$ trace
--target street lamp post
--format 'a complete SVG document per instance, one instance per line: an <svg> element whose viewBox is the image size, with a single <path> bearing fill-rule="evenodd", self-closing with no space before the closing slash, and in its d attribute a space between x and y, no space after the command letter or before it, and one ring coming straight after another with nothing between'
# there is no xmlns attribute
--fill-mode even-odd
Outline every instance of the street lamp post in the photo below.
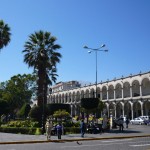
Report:
<svg viewBox="0 0 150 150"><path fill-rule="evenodd" d="M97 52L101 51L106 52L108 52L108 50L107 50L100 49L105 47L105 44L102 44L101 47L97 48L89 48L88 46L84 46L85 49L89 49L88 53L95 52L96 60L96 84L95 82L96 88L96 92L95 96L97 99Z"/></svg>

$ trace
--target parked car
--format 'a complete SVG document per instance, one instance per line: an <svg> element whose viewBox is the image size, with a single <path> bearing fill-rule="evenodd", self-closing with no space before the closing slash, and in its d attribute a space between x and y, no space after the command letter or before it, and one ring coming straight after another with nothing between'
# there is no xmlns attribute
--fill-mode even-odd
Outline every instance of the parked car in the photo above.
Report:
<svg viewBox="0 0 150 150"><path fill-rule="evenodd" d="M150 118L149 116L140 116L141 119L145 120L149 120Z"/></svg>
<svg viewBox="0 0 150 150"><path fill-rule="evenodd" d="M141 125L144 124L144 120L142 118L138 117L139 118L135 118L131 120L130 121L131 124L137 124Z"/></svg>

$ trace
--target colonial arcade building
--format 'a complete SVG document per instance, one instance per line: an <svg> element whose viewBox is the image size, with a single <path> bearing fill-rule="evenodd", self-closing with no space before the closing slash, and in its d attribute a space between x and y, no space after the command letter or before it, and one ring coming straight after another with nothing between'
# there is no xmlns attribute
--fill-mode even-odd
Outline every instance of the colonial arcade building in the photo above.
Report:
<svg viewBox="0 0 150 150"><path fill-rule="evenodd" d="M104 102L105 106L103 113L107 114L109 118L110 114L111 114L116 118L120 117L120 115L124 116L128 116L131 120L132 119L139 116L145 116L149 115L150 117L150 72L146 72L148 73L140 73L136 75L131 75L127 77L123 77L118 79L115 79L110 81L102 82L97 84L97 94L100 99ZM48 97L48 103L67 103L71 105L71 116L80 115L80 102L82 98L91 98L95 96L96 87L94 83L93 85L83 86L85 87L79 87L73 88L69 90L61 90L56 92L52 92Z"/></svg>

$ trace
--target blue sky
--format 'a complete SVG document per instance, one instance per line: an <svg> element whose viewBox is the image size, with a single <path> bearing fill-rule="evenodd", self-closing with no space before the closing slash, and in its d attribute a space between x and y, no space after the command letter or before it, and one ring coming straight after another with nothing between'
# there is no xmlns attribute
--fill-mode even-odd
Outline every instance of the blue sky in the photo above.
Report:
<svg viewBox="0 0 150 150"><path fill-rule="evenodd" d="M11 27L11 41L9 45L1 50L0 55L0 82L8 80L14 75L28 73L32 73L32 68L29 69L27 65L23 61L23 56L22 52L25 43L28 39L29 35L40 30L51 32L52 35L57 37L57 43L63 47L59 51L63 56L60 63L57 67L59 76L56 82L63 81L77 80L80 81L87 81L93 83L95 82L95 53L88 54L86 49L83 48L84 45L94 48L98 48L102 44L106 44L106 49L110 50L108 53L98 52L98 82L102 81L111 80L115 77L118 78L132 74L138 74L141 70L143 73L150 71L150 29L150 0L27 0L23 1L19 0L0 0L0 18Z"/></svg>

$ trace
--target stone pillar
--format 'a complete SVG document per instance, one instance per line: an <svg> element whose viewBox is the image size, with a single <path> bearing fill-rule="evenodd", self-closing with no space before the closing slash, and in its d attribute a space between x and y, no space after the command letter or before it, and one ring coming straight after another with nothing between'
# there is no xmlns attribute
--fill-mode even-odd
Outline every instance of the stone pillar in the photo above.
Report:
<svg viewBox="0 0 150 150"><path fill-rule="evenodd" d="M115 113L115 119L116 117L116 104L114 105Z"/></svg>
<svg viewBox="0 0 150 150"><path fill-rule="evenodd" d="M133 103L131 101L131 112L132 120L134 118L133 113Z"/></svg>
<svg viewBox="0 0 150 150"><path fill-rule="evenodd" d="M102 100L102 91L100 91L100 100Z"/></svg>
<svg viewBox="0 0 150 150"><path fill-rule="evenodd" d="M77 104L75 102L75 116L77 116Z"/></svg>
<svg viewBox="0 0 150 150"><path fill-rule="evenodd" d="M114 87L114 101L116 98L116 91Z"/></svg>
<svg viewBox="0 0 150 150"><path fill-rule="evenodd" d="M108 88L107 90L107 101L108 99Z"/></svg>
<svg viewBox="0 0 150 150"><path fill-rule="evenodd" d="M110 114L109 107L109 103L107 106L108 118Z"/></svg>
<svg viewBox="0 0 150 150"><path fill-rule="evenodd" d="M123 94L124 96L123 88L122 89L122 100L124 97Z"/></svg>
<svg viewBox="0 0 150 150"><path fill-rule="evenodd" d="M142 97L142 86L140 84L140 97Z"/></svg>
<svg viewBox="0 0 150 150"><path fill-rule="evenodd" d="M141 106L141 116L143 116L143 102L140 102Z"/></svg>
<svg viewBox="0 0 150 150"><path fill-rule="evenodd" d="M130 86L130 96L132 99L132 86Z"/></svg>
<svg viewBox="0 0 150 150"><path fill-rule="evenodd" d="M122 103L122 114L124 118L124 103Z"/></svg>
<svg viewBox="0 0 150 150"><path fill-rule="evenodd" d="M71 107L71 116L73 116L73 105L71 104L70 103Z"/></svg>

